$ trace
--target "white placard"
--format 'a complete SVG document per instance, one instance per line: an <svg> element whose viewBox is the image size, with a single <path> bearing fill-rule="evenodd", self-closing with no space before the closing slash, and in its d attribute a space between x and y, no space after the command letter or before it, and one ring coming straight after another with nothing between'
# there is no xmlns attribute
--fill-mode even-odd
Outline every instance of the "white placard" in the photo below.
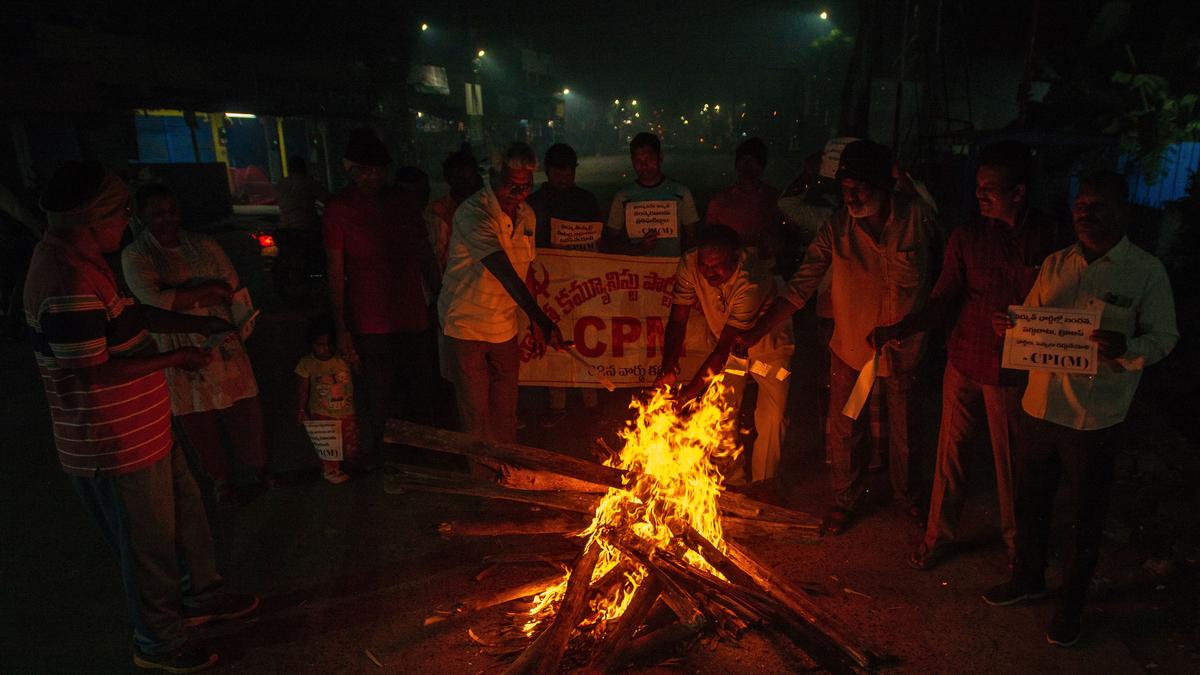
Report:
<svg viewBox="0 0 1200 675"><path fill-rule="evenodd" d="M674 200L631 201L625 205L626 224L628 234L631 238L638 239L645 237L651 231L655 232L659 238L669 238L678 237L678 202Z"/></svg>
<svg viewBox="0 0 1200 675"><path fill-rule="evenodd" d="M246 340L253 330L260 311L254 308L251 297L247 288L243 287L232 294L230 309L233 324L238 327L241 339Z"/></svg>
<svg viewBox="0 0 1200 675"><path fill-rule="evenodd" d="M551 242L554 247L589 247L599 241L603 225L600 221L590 222L581 222L565 220L551 217L550 222Z"/></svg>
<svg viewBox="0 0 1200 675"><path fill-rule="evenodd" d="M852 137L837 137L829 140L823 150L819 172L820 176L826 178L833 179L840 165L840 160L842 152L847 145L860 139Z"/></svg>
<svg viewBox="0 0 1200 675"><path fill-rule="evenodd" d="M1002 355L1001 367L1022 370L1044 370L1095 375L1098 363L1097 344L1089 339L1092 332L1100 327L1101 310L1068 309L1014 306L1007 308L1015 325L1006 332Z"/></svg>
<svg viewBox="0 0 1200 675"><path fill-rule="evenodd" d="M878 361L878 352L876 352L860 372L848 399L842 408L842 414L852 419L857 420L868 399L876 377Z"/></svg>
<svg viewBox="0 0 1200 675"><path fill-rule="evenodd" d="M305 420L304 425L310 439L320 459L326 461L343 461L343 440L341 428L342 420Z"/></svg>

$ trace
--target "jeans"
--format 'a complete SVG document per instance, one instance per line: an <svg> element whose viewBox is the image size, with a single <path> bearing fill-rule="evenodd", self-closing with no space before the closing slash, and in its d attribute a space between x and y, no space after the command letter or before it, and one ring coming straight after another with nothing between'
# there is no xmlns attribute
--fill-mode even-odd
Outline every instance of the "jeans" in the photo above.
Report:
<svg viewBox="0 0 1200 675"><path fill-rule="evenodd" d="M869 426L869 415L861 415L856 421L842 414L842 408L849 397L859 373L831 352L830 359L830 405L827 443L832 459L831 482L836 506L851 512L859 507L864 493L869 453L862 446L861 441ZM911 506L915 501L914 472L910 466L911 457L909 435L911 425L909 397L916 377L911 373L900 373L887 377L877 377L875 387L881 387L885 396L888 423L889 467L893 496L899 502Z"/></svg>
<svg viewBox="0 0 1200 675"><path fill-rule="evenodd" d="M968 486L969 456L965 446L979 421L980 413L986 418L993 456L1002 536L1011 559L1013 555L1016 526L1013 487L1013 451L1020 428L1022 387L1016 386L980 384L961 374L951 363L947 363L943 379L942 398L942 413L928 522L924 542L928 549L956 540L959 521Z"/></svg>
<svg viewBox="0 0 1200 675"><path fill-rule="evenodd" d="M1016 507L1017 531L1013 579L1030 587L1043 584L1050 540L1055 493L1062 482L1067 492L1066 506L1071 530L1063 566L1062 605L1069 612L1081 612L1098 559L1114 475L1116 454L1121 425L1099 430L1081 431L1023 414L1022 442L1016 447L1017 493Z"/></svg>
<svg viewBox="0 0 1200 675"><path fill-rule="evenodd" d="M87 477L71 476L73 486L82 499L85 508L100 527L105 540L116 555L133 627L135 647L148 654L161 654L179 648L185 641L181 612L183 606L201 606L210 601L223 582L216 570L213 544L200 492L180 449L175 446L165 458L148 467L124 475Z"/></svg>

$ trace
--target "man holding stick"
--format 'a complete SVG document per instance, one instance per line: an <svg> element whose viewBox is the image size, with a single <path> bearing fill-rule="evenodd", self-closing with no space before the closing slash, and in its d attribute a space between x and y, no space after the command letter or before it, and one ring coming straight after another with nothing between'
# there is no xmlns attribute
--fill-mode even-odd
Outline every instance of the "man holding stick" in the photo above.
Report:
<svg viewBox="0 0 1200 675"><path fill-rule="evenodd" d="M461 423L465 432L494 441L515 443L517 426L516 415L520 353L516 312L518 307L528 315L534 339L534 352L539 357L547 344L558 349L564 341L558 326L540 309L523 280L535 255L536 218L524 201L531 189L538 159L525 143L514 143L493 162L489 183L461 204L455 213L447 266L437 306L443 330L442 373L455 387ZM473 472L485 476L489 471L473 462Z"/></svg>
<svg viewBox="0 0 1200 675"><path fill-rule="evenodd" d="M679 362L692 309L699 308L716 344L695 375L680 391L680 399L686 401L699 396L713 375L725 368L735 338L751 327L764 305L776 296L776 284L769 268L751 251L742 249L737 232L723 225L708 225L700 230L697 249L684 254L677 268L673 302L664 338L662 368L654 386L674 385L679 373ZM751 482L774 480L780 463L789 383L787 370L794 348L792 323L784 320L769 334L749 349L749 363L741 362L740 373L727 371L724 381L735 411L740 404L748 378L752 376L759 387L754 419L757 433L750 465ZM744 466L738 464L726 478L732 484L744 483Z"/></svg>

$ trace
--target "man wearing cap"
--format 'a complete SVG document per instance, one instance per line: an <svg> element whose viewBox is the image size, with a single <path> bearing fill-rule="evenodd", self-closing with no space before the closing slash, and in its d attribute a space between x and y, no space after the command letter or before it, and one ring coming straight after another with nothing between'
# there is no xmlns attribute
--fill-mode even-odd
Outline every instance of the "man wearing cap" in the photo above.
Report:
<svg viewBox="0 0 1200 675"><path fill-rule="evenodd" d="M421 335L430 325L425 299L426 289L437 288L436 263L415 193L401 191L388 184L387 174L391 159L388 151L371 129L361 128L353 131L343 159L351 184L332 198L326 207L323 227L332 309L337 329L338 352L351 363L360 362L368 397L368 412L374 438L380 440L386 418L399 413L396 406L398 386L418 386L411 380L414 372L413 355L421 353Z"/></svg>
<svg viewBox="0 0 1200 675"><path fill-rule="evenodd" d="M867 426L868 416L849 417L841 413L863 369L874 364L877 381L885 393L889 426L890 475L894 499L911 517L920 518L909 447L911 411L908 401L915 370L923 354L924 333L917 333L874 350L867 340L875 326L893 324L924 303L932 283L930 266L941 238L929 205L893 191L892 152L881 144L864 140L846 146L836 175L845 203L818 231L801 264L780 297L749 331L735 341L741 354L811 300L827 270L831 270L831 294L835 328L830 342L831 364L830 419L827 442L831 449L834 504L825 520L825 531L839 535L863 499L867 461L858 448Z"/></svg>
<svg viewBox="0 0 1200 675"><path fill-rule="evenodd" d="M207 350L190 346L159 353L149 332L214 334L235 330L225 319L185 315L134 302L121 294L103 256L117 251L128 220L129 192L116 176L97 163L70 162L57 168L42 202L49 222L45 237L35 248L25 287L24 303L48 403L61 465L117 558L133 626L134 662L138 667L186 673L213 666L219 658L210 650L185 647L185 627L244 616L258 607L257 596L222 593L223 580L216 569L212 539L198 486L172 436L170 400L164 370L169 367L196 372L212 359Z"/></svg>
<svg viewBox="0 0 1200 675"><path fill-rule="evenodd" d="M546 150L544 163L547 181L525 201L533 209L537 222L536 245L539 250L549 248L588 251L597 251L603 225L598 204L594 194L576 185L575 180L578 162L576 153L572 147L564 143L556 143ZM550 387L549 392L549 413L543 423L552 427L564 418L568 388ZM584 387L580 391L585 406L591 408L597 404L597 389Z"/></svg>
<svg viewBox="0 0 1200 675"><path fill-rule="evenodd" d="M516 311L518 307L529 316L534 340L533 356L540 356L547 344L556 347L562 344L561 331L538 306L523 280L535 255L536 219L532 209L524 201L532 186L537 159L529 145L515 142L493 161L489 179L484 188L465 200L455 212L447 265L438 302L438 311L443 330L442 373L454 386L462 425L466 432L494 441L512 442L516 441L518 373L521 358ZM472 472L486 477L490 469L473 463Z"/></svg>

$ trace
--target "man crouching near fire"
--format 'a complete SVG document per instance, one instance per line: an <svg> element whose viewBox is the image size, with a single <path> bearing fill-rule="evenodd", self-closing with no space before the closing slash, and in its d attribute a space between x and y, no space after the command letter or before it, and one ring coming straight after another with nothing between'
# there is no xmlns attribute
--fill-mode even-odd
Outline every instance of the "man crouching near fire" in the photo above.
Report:
<svg viewBox="0 0 1200 675"><path fill-rule="evenodd" d="M734 339L752 326L765 304L777 295L776 282L768 266L762 263L753 252L742 249L737 233L727 226L710 224L699 232L697 248L683 255L677 268L673 302L665 333L662 367L654 386L675 385L679 375L679 364L692 308L699 308L716 344L695 375L680 390L680 400L687 401L699 396L713 375L724 370L727 395L736 415L748 378L753 377L759 387L754 419L757 432L750 464L750 479L771 488L767 482L775 479L779 467L789 385L787 368L794 349L792 323L783 322L748 350L748 360L730 356ZM745 482L745 465L740 463L727 472L728 483L737 485Z"/></svg>

